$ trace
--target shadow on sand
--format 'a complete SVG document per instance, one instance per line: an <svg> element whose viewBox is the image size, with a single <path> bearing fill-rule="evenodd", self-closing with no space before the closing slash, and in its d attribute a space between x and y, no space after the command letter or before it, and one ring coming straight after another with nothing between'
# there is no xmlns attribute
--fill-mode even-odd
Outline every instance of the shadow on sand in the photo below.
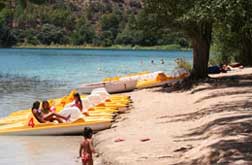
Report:
<svg viewBox="0 0 252 165"><path fill-rule="evenodd" d="M199 99L193 104L197 104L212 98L217 98L221 101L221 97L227 96L240 97L239 101L226 102L219 102L209 107L201 109L195 112L172 116L164 116L159 118L163 120L161 123L169 124L171 122L183 122L197 120L212 114L223 113L217 118L205 123L193 129L189 130L189 132L180 136L174 137L176 142L180 142L185 141L189 143L192 141L201 141L199 146L195 146L187 150L183 151L183 154L199 153L194 158L188 157L175 165L202 164L252 164L252 87L252 75L244 75L242 76L221 77L219 78L211 79L211 82L207 82L207 87L192 89L191 92L193 94L210 90L210 94L207 96ZM211 93L211 90L216 89L223 89L231 87L239 87L239 90L233 91L227 91ZM244 98L240 96L245 95Z"/></svg>

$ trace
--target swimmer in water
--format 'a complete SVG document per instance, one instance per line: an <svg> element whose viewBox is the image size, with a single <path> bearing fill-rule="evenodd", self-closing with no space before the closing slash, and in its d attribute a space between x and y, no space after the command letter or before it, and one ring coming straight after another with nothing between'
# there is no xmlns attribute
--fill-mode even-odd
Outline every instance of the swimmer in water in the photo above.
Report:
<svg viewBox="0 0 252 165"><path fill-rule="evenodd" d="M160 62L162 64L164 64L165 63L163 59L161 59Z"/></svg>

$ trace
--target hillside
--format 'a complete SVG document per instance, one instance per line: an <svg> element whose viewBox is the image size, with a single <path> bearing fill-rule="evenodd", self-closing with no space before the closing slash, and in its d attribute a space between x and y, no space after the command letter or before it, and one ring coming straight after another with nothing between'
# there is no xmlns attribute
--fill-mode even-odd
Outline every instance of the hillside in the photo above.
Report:
<svg viewBox="0 0 252 165"><path fill-rule="evenodd" d="M34 3L21 4L14 1L10 1L5 9L0 12L0 27L3 33L0 37L0 46L5 47L16 45L88 45L99 46L126 45L154 46L159 45L179 44L182 46L188 46L187 42L180 34L174 33L170 33L169 29L158 30L158 27L155 25L154 16L147 15L142 8L143 4L140 0L101 0L49 0L45 3L33 4Z"/></svg>

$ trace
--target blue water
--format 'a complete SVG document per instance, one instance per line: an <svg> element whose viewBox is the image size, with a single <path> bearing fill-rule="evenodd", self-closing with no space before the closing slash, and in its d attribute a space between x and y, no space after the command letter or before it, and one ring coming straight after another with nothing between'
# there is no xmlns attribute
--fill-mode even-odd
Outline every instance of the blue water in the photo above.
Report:
<svg viewBox="0 0 252 165"><path fill-rule="evenodd" d="M192 56L192 52L188 51L155 51L133 50L92 50L70 49L0 49L0 117L6 115L10 112L31 107L32 101L57 97L67 94L71 89L76 88L79 84L99 81L104 78L114 76L145 71L155 71L162 70L169 73L176 67L175 60L177 58L184 58L187 60L191 61ZM160 64L161 59L165 60L165 64ZM154 60L154 64L151 64L151 60Z"/></svg>

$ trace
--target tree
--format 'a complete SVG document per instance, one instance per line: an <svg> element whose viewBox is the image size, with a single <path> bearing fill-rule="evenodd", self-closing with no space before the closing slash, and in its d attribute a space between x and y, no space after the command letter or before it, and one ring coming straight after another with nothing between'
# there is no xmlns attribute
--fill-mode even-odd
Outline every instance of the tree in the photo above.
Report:
<svg viewBox="0 0 252 165"><path fill-rule="evenodd" d="M131 46L137 45L141 45L141 44L143 40L143 31L138 29L137 21L135 15L131 14L128 17L128 21L125 27L122 32L118 34L115 42L118 44L129 45L133 45Z"/></svg>
<svg viewBox="0 0 252 165"><path fill-rule="evenodd" d="M4 0L0 0L0 11L4 9L6 5L5 4Z"/></svg>
<svg viewBox="0 0 252 165"><path fill-rule="evenodd" d="M252 1L242 0L224 0L222 1L215 1L215 4L213 5L214 15L218 23L215 34L216 36L217 46L221 49L219 49L224 59L228 59L228 54L232 54L237 51L238 53L236 60L246 65L252 66L252 19L251 21L252 15Z"/></svg>
<svg viewBox="0 0 252 165"><path fill-rule="evenodd" d="M30 6L33 4L39 5L43 4L47 2L47 0L15 0L16 2L16 10L15 8L17 16L22 16L22 15L26 10Z"/></svg>
<svg viewBox="0 0 252 165"><path fill-rule="evenodd" d="M12 31L8 26L8 24L9 20L8 20L11 15L10 10L6 9L4 9L0 11L0 47L9 47L16 44L17 40L16 37Z"/></svg>
<svg viewBox="0 0 252 165"><path fill-rule="evenodd" d="M208 66L210 47L212 36L212 28L214 20L213 21L211 6L211 0L176 0L178 1L170 0L144 0L145 9L147 13L156 14L156 22L157 26L162 27L168 27L175 31L183 32L187 36L191 39L193 51L193 63L192 78L204 78L208 76Z"/></svg>
<svg viewBox="0 0 252 165"><path fill-rule="evenodd" d="M67 38L65 38L65 36L64 31L60 28L50 24L44 24L41 29L41 30L37 36L38 40L39 38L40 43L47 45L54 44L62 44L67 43Z"/></svg>
<svg viewBox="0 0 252 165"><path fill-rule="evenodd" d="M104 46L111 46L117 35L119 31L120 19L121 18L119 14L118 13L114 11L114 12L106 14L104 14L101 18L99 22L101 32L100 37L100 39L104 41Z"/></svg>
<svg viewBox="0 0 252 165"><path fill-rule="evenodd" d="M91 44L93 40L94 36L95 38L95 33L92 26L87 20L85 17L81 17L77 22L78 22L75 27L75 29L71 37L72 42L75 46L76 45Z"/></svg>

